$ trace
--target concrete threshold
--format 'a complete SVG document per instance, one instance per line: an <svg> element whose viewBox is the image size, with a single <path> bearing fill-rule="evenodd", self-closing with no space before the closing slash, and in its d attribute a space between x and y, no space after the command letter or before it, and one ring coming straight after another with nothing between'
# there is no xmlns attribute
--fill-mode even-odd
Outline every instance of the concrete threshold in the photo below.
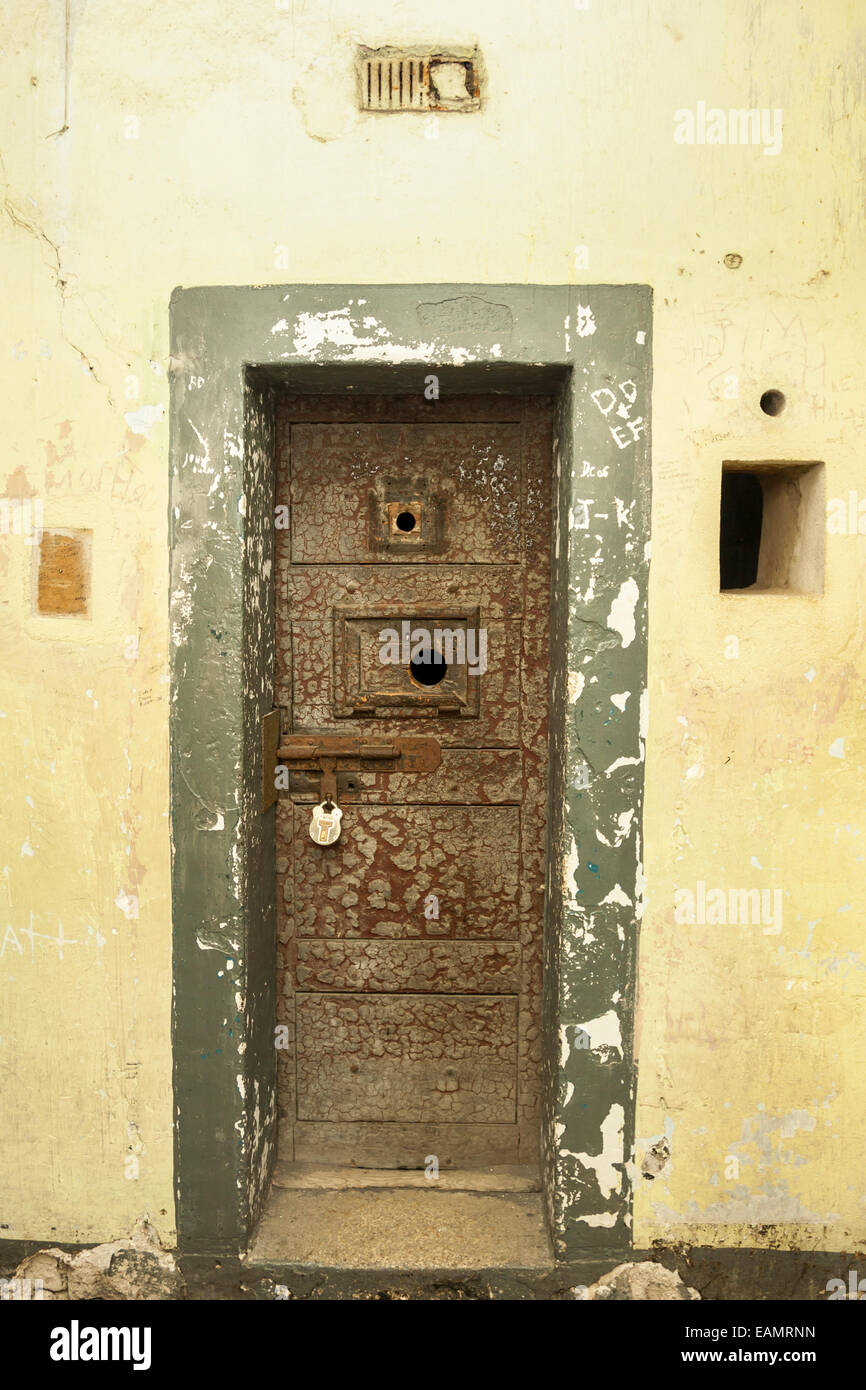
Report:
<svg viewBox="0 0 866 1390"><path fill-rule="evenodd" d="M537 1174L527 1169L452 1170L431 1181L422 1172L321 1167L316 1165L280 1164L245 1263L355 1270L472 1270L493 1268L537 1271L554 1268Z"/></svg>
<svg viewBox="0 0 866 1390"><path fill-rule="evenodd" d="M370 1168L291 1162L277 1162L272 1181L274 1186L304 1189L410 1188L426 1191L515 1192L536 1192L541 1190L540 1177L536 1168L528 1166L496 1166L483 1168L441 1170L436 1178L428 1178L423 1170Z"/></svg>

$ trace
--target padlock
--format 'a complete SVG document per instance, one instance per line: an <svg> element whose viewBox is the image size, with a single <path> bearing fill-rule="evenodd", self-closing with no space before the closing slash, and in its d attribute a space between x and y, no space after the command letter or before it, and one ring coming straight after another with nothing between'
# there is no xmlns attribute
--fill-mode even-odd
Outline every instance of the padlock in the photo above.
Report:
<svg viewBox="0 0 866 1390"><path fill-rule="evenodd" d="M309 829L310 836L316 844L328 846L336 842L341 832L341 822L343 811L328 799L313 807L311 821Z"/></svg>

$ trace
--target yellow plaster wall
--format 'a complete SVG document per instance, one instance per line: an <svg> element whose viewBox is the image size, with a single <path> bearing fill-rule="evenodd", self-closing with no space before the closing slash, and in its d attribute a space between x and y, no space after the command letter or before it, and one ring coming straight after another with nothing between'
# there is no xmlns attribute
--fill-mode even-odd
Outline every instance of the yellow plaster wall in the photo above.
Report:
<svg viewBox="0 0 866 1390"><path fill-rule="evenodd" d="M41 498L45 524L93 530L93 617L52 619L33 613L33 550L20 535L0 536L0 768L3 786L0 867L0 1068L5 1122L0 1133L0 1209L6 1237L95 1241L120 1237L146 1212L166 1242L173 1238L170 1027L171 943L167 803L167 439L168 299L176 284L406 281L647 282L655 287L654 483L646 868L648 886L640 965L638 1158L665 1133L673 1149L668 1171L638 1184L635 1237L845 1247L866 1232L860 1158L866 1145L861 927L864 915L862 600L866 536L828 536L824 598L717 595L718 476L723 458L823 459L829 498L866 493L859 441L866 414L861 362L863 303L864 12L845 0L700 0L517 4L515 0L245 0L244 5L118 0L8 0L0 15L3 305L0 314L1 495ZM480 42L490 88L479 116L375 117L356 113L350 66L354 43ZM710 887L781 887L783 930L676 924L673 893L702 879ZM675 144L674 111L706 106L783 109L783 149ZM785 390L789 409L774 420L757 409L762 389Z"/></svg>

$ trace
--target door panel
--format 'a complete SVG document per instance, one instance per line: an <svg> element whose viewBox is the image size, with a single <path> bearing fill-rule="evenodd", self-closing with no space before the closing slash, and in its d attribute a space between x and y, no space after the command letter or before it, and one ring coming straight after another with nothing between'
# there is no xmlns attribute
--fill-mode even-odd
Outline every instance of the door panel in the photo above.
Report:
<svg viewBox="0 0 866 1390"><path fill-rule="evenodd" d="M370 579L370 570L361 565L317 567L297 565L281 570L279 597L284 606L283 617L286 621L328 622L335 604L345 605L354 600ZM523 586L521 570L517 567L491 565L472 569L455 568L446 576L445 591L449 601L459 606L481 605L490 620L499 622L509 618L520 618L523 607ZM396 564L376 576L376 595L383 605L419 604L429 600L431 579L428 572L414 564Z"/></svg>
<svg viewBox="0 0 866 1390"><path fill-rule="evenodd" d="M517 943L365 941L344 940L337 942L316 940L298 942L296 972L298 988L312 991L367 991L411 993L420 992L517 994L520 983L521 950Z"/></svg>
<svg viewBox="0 0 866 1390"><path fill-rule="evenodd" d="M435 614L431 606L394 603L387 605L363 605L353 617L344 617L344 608L333 611L334 639L323 641L323 625L305 622L293 623L293 705L297 732L332 726L334 718L376 716L376 736L433 732L443 744L449 742L515 746L519 736L520 628L515 624L499 625L485 619L489 664L484 678L485 699L480 709L481 677L468 675L466 664L455 664L441 683L429 691L416 688L404 665L384 664L378 660L378 634L384 630L399 632L403 621L409 621L412 628L457 632L464 619L455 615L455 604ZM438 722L435 731L429 727L429 719L436 719L443 701L455 719ZM463 728L463 719L473 719L472 728ZM347 643L356 648L343 657ZM477 617L471 626L480 627Z"/></svg>
<svg viewBox="0 0 866 1390"><path fill-rule="evenodd" d="M539 1141L540 1004L547 760L550 525L551 402L539 398L465 397L449 402L348 396L284 398L278 411L278 505L288 505L290 525L276 531L277 694L288 732L352 734L377 740L412 734L432 736L442 745L441 765L431 774L389 773L371 765L338 774L338 803L344 811L340 840L327 848L309 838L310 806L319 798L316 778L294 772L277 809L280 1021L288 1025L290 1047L279 1052L280 1156L328 1163L420 1167L432 1153L443 1167L537 1161ZM409 660L406 642L419 630L431 632L447 669L435 684ZM384 658L386 632L399 639Z"/></svg>
<svg viewBox="0 0 866 1390"><path fill-rule="evenodd" d="M296 937L343 937L451 939L459 937L516 940L519 926L518 871L520 845L518 807L416 806L400 805L353 805L353 834L344 834L325 856L307 833L309 807L303 804L295 807L294 900Z"/></svg>
<svg viewBox="0 0 866 1390"><path fill-rule="evenodd" d="M410 558L416 563L519 563L521 519L520 423L491 426L466 423L385 425L328 423L293 426L291 444L294 464L289 493L292 521L292 562L337 564L354 561L395 564ZM408 534L386 524L388 503L420 503L421 530Z"/></svg>
<svg viewBox="0 0 866 1390"><path fill-rule="evenodd" d="M405 995L400 997L302 994L298 1001L298 1117L302 1120L421 1122L440 1120L482 1124L516 1120L517 1002L513 997Z"/></svg>
<svg viewBox="0 0 866 1390"><path fill-rule="evenodd" d="M297 1161L307 1163L357 1165L379 1169L395 1168L408 1169L419 1168L418 1153L437 1155L441 1169L513 1164L518 1145L518 1129L516 1125L444 1123L428 1121L420 1124L380 1122L367 1123L311 1122L298 1121L293 1130L294 1156Z"/></svg>

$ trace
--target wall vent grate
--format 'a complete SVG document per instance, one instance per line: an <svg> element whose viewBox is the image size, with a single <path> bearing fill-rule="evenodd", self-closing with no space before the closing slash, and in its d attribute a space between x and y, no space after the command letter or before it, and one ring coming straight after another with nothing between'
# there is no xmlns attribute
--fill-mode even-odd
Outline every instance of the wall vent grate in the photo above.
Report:
<svg viewBox="0 0 866 1390"><path fill-rule="evenodd" d="M360 105L361 109L376 112L416 111L427 112L479 110L481 104L479 55L477 51L455 50L408 50L360 48L358 52L357 65Z"/></svg>

